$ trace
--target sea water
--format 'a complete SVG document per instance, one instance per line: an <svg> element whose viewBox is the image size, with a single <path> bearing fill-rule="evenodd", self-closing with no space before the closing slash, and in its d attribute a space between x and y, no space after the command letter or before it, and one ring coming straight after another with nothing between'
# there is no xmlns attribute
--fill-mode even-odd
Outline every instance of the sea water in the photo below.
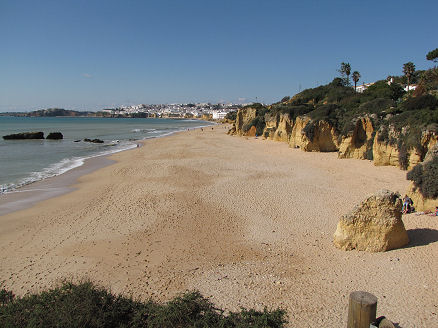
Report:
<svg viewBox="0 0 438 328"><path fill-rule="evenodd" d="M136 141L145 139L165 136L180 131L209 125L212 123L196 120L137 118L99 118L77 117L0 117L0 193L6 193L28 184L61 174L83 164L85 159L117 152L137 147ZM17 133L32 131L42 131L46 137L50 132L61 132L64 138L60 140L4 140L1 136ZM104 140L103 144L84 142L83 138Z"/></svg>

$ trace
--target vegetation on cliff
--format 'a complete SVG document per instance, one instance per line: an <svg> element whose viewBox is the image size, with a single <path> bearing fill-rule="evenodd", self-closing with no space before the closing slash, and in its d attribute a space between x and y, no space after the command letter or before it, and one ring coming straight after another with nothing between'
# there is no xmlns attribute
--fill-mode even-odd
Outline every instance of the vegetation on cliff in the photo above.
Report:
<svg viewBox="0 0 438 328"><path fill-rule="evenodd" d="M434 199L438 198L438 179L437 181L438 173L438 156L434 156L431 160L424 163L420 163L415 166L412 170L407 173L407 179L413 181L415 186L425 198Z"/></svg>
<svg viewBox="0 0 438 328"><path fill-rule="evenodd" d="M243 310L225 315L223 311L214 307L212 303L197 292L187 293L170 301L166 304L159 304L150 300L146 302L136 301L130 298L113 294L103 288L97 287L89 282L79 284L65 283L60 287L39 293L22 297L14 297L13 293L4 289L0 290L0 327L7 327L102 327L274 327L285 327L285 312L281 310L267 311Z"/></svg>
<svg viewBox="0 0 438 328"><path fill-rule="evenodd" d="M387 144L397 149L399 158L398 162L401 168L406 169L409 165L409 155L414 149L421 157L425 155L425 150L422 144L422 139L426 133L436 134L438 130L438 68L434 68L424 71L415 71L415 65L409 62L404 64L402 70L404 74L400 76L377 81L362 92L356 92L355 88L350 86L349 77L351 68L349 63L342 63L340 71L341 77L336 78L329 84L307 89L291 97L285 97L279 102L265 107L259 104L251 105L257 109L256 116L244 124L242 132L246 133L254 125L259 136L264 129L267 121L277 121L280 114L287 114L292 122L299 116L306 116L310 119L302 131L312 143L315 134L315 129L320 121L324 121L334 128L339 139L344 138L352 134L356 126L356 122L363 117L367 117L371 120L374 131L373 140L368 140L369 148L373 147L373 142L376 135L378 142ZM417 90L406 92L403 87L412 83L418 83ZM360 76L359 72L355 71L354 78L356 83ZM429 58L435 58L435 53L431 51ZM372 159L372 150L370 149L368 159ZM276 127L270 127L270 133Z"/></svg>

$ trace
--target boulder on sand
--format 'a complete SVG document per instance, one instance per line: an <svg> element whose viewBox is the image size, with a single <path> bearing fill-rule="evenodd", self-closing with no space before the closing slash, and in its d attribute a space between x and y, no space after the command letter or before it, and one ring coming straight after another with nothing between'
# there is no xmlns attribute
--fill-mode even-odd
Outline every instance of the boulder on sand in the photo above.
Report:
<svg viewBox="0 0 438 328"><path fill-rule="evenodd" d="M15 140L34 139L44 139L44 133L42 132L25 132L21 133L13 134L3 136L3 139L6 140Z"/></svg>
<svg viewBox="0 0 438 328"><path fill-rule="evenodd" d="M46 139L57 140L63 139L63 136L61 132L52 132L50 133L49 133L47 137L46 138Z"/></svg>
<svg viewBox="0 0 438 328"><path fill-rule="evenodd" d="M350 212L342 217L337 225L337 229L334 235L334 243L336 247L345 250L350 250L354 249L372 252L381 252L402 247L406 245L409 241L408 235L401 218L402 202L399 195L388 190L382 190L368 198Z"/></svg>

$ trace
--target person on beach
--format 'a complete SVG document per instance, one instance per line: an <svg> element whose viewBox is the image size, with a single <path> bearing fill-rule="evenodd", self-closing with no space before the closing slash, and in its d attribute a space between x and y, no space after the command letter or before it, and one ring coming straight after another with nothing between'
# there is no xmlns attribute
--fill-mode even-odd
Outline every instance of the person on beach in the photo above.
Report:
<svg viewBox="0 0 438 328"><path fill-rule="evenodd" d="M402 213L406 214L407 213L411 211L411 207L413 204L413 202L406 194L404 198L403 197L403 202Z"/></svg>

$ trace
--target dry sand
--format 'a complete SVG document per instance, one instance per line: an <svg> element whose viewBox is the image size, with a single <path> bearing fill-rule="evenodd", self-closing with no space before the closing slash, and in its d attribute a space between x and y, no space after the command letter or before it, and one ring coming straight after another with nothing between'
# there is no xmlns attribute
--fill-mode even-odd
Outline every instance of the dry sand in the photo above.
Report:
<svg viewBox="0 0 438 328"><path fill-rule="evenodd" d="M218 306L230 310L237 310L241 307L262 309L282 307L287 310L292 327L337 327L346 325L349 292L360 290L371 292L378 297L377 315L385 315L401 327L438 327L438 219L430 216L403 216L412 243L407 248L376 254L354 251L346 252L334 248L332 241L338 218L370 194L384 188L403 193L408 185L404 172L392 167L375 167L371 162L350 159L338 160L335 153L307 153L289 148L285 143L227 136L225 127L217 126L213 129L203 129L146 141L143 147L111 156L118 162L80 178L76 190L68 194L41 202L30 208L0 217L0 280L18 294L37 291L49 287L63 279L90 279L117 292L128 294L144 299L167 300L186 290L198 289Z"/></svg>

